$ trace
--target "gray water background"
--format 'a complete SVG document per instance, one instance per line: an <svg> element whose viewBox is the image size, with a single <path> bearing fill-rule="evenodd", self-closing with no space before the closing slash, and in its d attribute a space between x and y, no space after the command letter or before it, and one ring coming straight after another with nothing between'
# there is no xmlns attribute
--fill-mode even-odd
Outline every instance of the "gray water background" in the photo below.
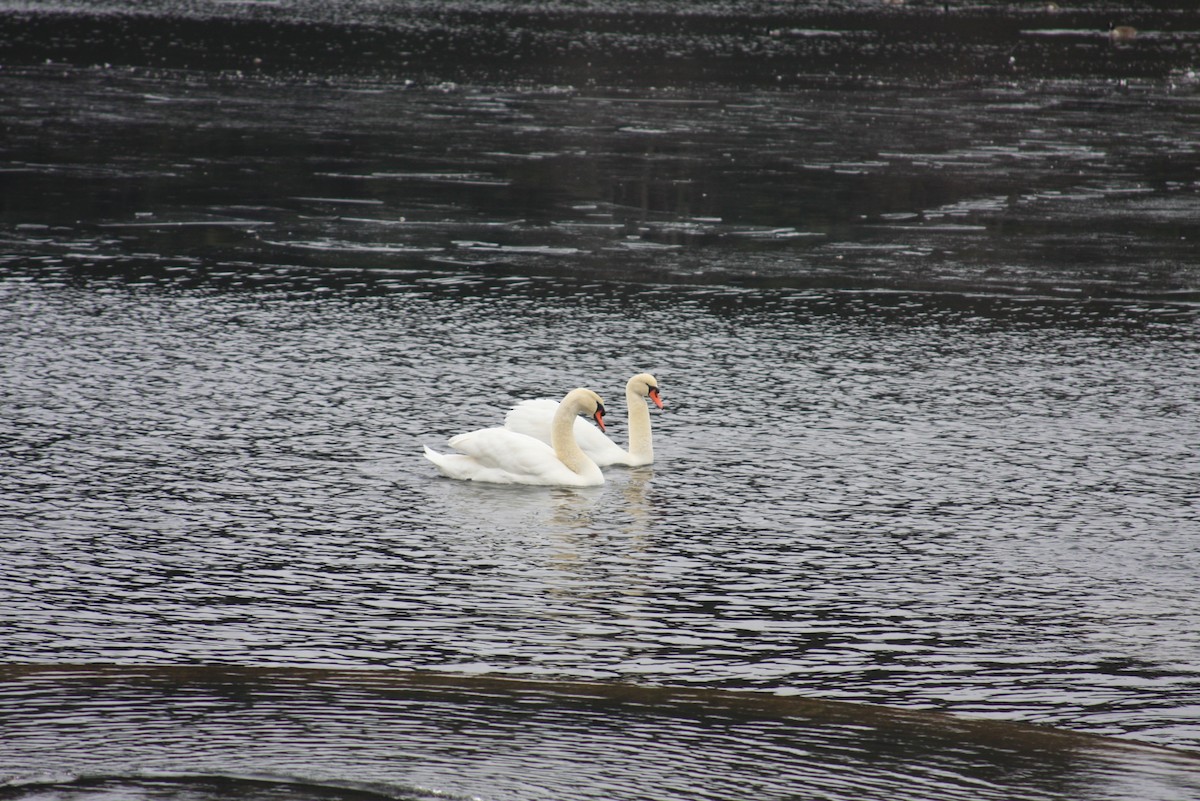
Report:
<svg viewBox="0 0 1200 801"><path fill-rule="evenodd" d="M947 48L913 44L924 10L850 30L732 15L804 67L839 49L888 57L818 74L747 56L717 81L679 42L720 57L729 40L652 26L640 13L616 10L606 24L648 27L607 63L603 46L550 63L540 49L565 27L508 15L517 44L458 60L391 56L383 70L297 46L280 68L252 36L211 47L229 17L277 13L251 5L208 17L179 6L143 16L73 8L5 14L7 52L29 55L0 74L6 104L0 258L0 606L11 702L39 726L64 715L103 729L160 707L159 695L33 708L21 665L223 665L392 670L770 692L1042 724L1193 750L1200 746L1198 503L1197 160L1193 28L1166 12L1133 44L1113 44L1101 24L1010 13L991 40L963 22L958 58L941 63L921 57ZM499 422L509 404L587 384L607 398L615 439L623 439L622 384L641 369L659 376L667 409L654 415L656 462L588 491L485 487L440 479L419 453L458 432ZM796 783L839 797L894 797L915 765L941 778L940 797L982 791L918 748L878 783L831 760ZM370 16L317 32L423 41L442 29L479 43L475 21L414 14L407 28ZM162 743L195 742L167 719L116 756L90 758L126 778ZM211 773L255 767L238 722L214 718L222 745L201 761ZM68 764L23 765L15 775L88 772L88 749L53 735ZM359 702L316 703L284 681L276 724L300 708L361 714ZM1196 774L1188 768L1134 792L1127 797L1190 797ZM1126 760L1089 787L1090 797L1121 797ZM297 4L277 48L324 21ZM548 741L565 741L577 725L566 710L539 721ZM503 771L458 789L540 798L496 779ZM389 731L382 754L439 740ZM514 763L532 774L576 769L566 759ZM184 746L163 749L159 768L187 772ZM636 754L618 723L604 741L614 754ZM137 33L145 49L118 49L120 31ZM273 17L233 30L281 30ZM428 785L384 773L390 788ZM1063 790L1030 780L1031 798ZM632 62L653 43L668 55ZM75 695L69 674L50 696ZM663 737L687 731L656 718Z"/></svg>

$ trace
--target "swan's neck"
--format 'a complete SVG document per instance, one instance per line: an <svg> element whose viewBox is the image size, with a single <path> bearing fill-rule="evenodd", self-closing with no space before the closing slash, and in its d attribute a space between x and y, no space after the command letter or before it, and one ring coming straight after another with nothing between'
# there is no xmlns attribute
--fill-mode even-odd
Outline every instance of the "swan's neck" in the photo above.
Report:
<svg viewBox="0 0 1200 801"><path fill-rule="evenodd" d="M653 461L653 451L651 431L651 421L648 405L643 397L634 391L627 389L626 398L628 413L629 437L629 454L634 458L648 463Z"/></svg>
<svg viewBox="0 0 1200 801"><path fill-rule="evenodd" d="M579 446L574 434L574 422L579 410L574 404L563 402L559 406L553 418L551 433L551 444L558 459L572 471L581 475L590 467L594 468L594 464Z"/></svg>

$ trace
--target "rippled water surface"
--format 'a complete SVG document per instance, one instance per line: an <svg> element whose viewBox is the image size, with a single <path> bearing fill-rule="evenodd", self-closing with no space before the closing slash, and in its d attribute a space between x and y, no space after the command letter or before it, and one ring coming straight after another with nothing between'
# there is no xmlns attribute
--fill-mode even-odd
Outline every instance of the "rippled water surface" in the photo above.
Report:
<svg viewBox="0 0 1200 801"><path fill-rule="evenodd" d="M937 4L958 55L924 10L708 8L675 17L624 7L531 17L524 6L440 11L414 2L404 25L379 8L345 3L342 23L303 3L229 8L0 3L4 116L0 186L0 797L25 798L515 798L1194 798L1200 795L1200 455L1200 285L1194 243L1200 236L1196 12L1144 12L1135 40L1112 39L1107 6L1061 18L1008 9L989 27L974 7ZM667 408L653 411L655 464L608 470L605 486L587 490L483 486L442 479L420 453L462 431L499 423L511 403L589 385L605 397L612 436L625 440L623 383L644 369L658 376Z"/></svg>
<svg viewBox="0 0 1200 801"><path fill-rule="evenodd" d="M45 766L45 777L10 784L15 797L41 799L116 797L199 799L230 797L257 799L496 798L926 798L1189 798L1200 788L1196 757L1027 726L961 720L930 714L757 694L572 683L470 679L427 674L253 669L89 669L5 669L0 688L20 691L24 706L10 717L12 729L22 733L11 753ZM92 774L80 778L72 772L80 761L88 762Z"/></svg>

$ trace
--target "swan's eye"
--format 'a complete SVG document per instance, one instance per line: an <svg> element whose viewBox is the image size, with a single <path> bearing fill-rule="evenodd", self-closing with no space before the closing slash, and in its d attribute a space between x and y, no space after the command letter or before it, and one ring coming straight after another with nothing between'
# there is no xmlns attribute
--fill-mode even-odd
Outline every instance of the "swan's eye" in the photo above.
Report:
<svg viewBox="0 0 1200 801"><path fill-rule="evenodd" d="M603 416L605 414L605 410L603 404L597 404L597 413Z"/></svg>

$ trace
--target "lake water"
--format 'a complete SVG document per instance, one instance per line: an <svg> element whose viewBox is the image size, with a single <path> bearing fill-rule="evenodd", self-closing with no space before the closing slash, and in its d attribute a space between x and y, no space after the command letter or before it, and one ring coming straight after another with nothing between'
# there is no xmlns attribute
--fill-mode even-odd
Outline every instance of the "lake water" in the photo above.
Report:
<svg viewBox="0 0 1200 801"><path fill-rule="evenodd" d="M1135 40L1113 40L1107 6L1069 12L920 6L596 6L295 4L0 3L4 119L0 183L0 797L26 799L684 798L1195 799L1200 792L1200 275L1194 243L1200 238L1200 15L1193 11L1141 11ZM605 397L612 437L625 441L624 382L645 369L658 376L666 409L653 411L655 464L607 470L605 486L584 490L486 486L443 479L420 453L459 432L500 423L511 404L588 385Z"/></svg>

